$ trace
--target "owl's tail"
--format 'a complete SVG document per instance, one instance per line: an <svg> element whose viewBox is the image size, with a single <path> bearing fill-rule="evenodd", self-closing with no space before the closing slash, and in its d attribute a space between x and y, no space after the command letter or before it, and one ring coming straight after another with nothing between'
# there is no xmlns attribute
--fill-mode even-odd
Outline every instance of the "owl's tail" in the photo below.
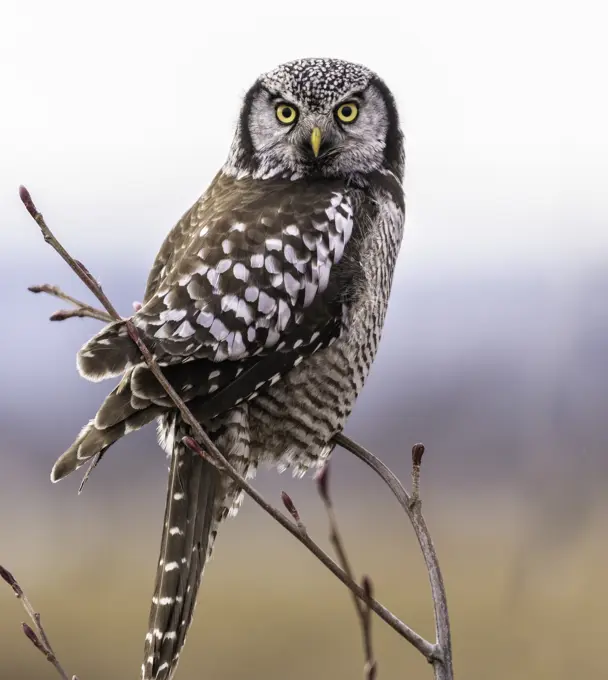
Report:
<svg viewBox="0 0 608 680"><path fill-rule="evenodd" d="M220 474L215 467L184 446L177 430L180 418L176 415L173 427L173 444L159 563L157 567L155 588L149 618L149 628L146 636L142 669L142 680L169 680L173 677L192 617L203 570L211 551L221 513L223 496Z"/></svg>
<svg viewBox="0 0 608 680"><path fill-rule="evenodd" d="M88 461L100 456L119 438L160 416L163 445L171 457L170 471L160 554L146 640L142 673L143 680L172 680L191 621L203 569L210 556L219 522L237 510L242 496L239 488L219 473L215 467L182 444L183 436L192 434L182 421L178 411L168 406L166 395L156 393L162 388L142 369L135 367L107 397L94 419L86 426L73 444L56 462L51 475L53 482L61 479ZM218 447L241 473L249 477L254 474L256 466L249 458L250 447L247 404L243 404L222 415L207 420L203 409L193 409L194 416L205 424L205 428ZM178 388L185 377L178 368L169 368L166 375Z"/></svg>

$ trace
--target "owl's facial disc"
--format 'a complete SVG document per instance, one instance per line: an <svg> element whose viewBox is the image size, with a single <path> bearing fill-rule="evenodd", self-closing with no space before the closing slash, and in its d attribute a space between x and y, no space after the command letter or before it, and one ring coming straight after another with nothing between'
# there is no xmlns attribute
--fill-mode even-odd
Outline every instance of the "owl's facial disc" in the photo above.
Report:
<svg viewBox="0 0 608 680"><path fill-rule="evenodd" d="M248 92L244 102L230 157L224 169L237 176L248 175L262 179L280 176L295 179L308 176L343 177L370 173L380 169L391 169L400 174L402 169L402 144L394 100L383 82L364 67L332 59L309 59L290 62L261 77Z"/></svg>
<svg viewBox="0 0 608 680"><path fill-rule="evenodd" d="M358 172L370 172L383 165L387 123L386 110L382 98L371 84L365 92L347 93L342 97L327 101L323 107L312 107L304 100L297 100L291 95L289 99L263 87L254 96L247 121L253 152L253 159L262 169L261 175L280 174L292 176L320 175L332 177Z"/></svg>

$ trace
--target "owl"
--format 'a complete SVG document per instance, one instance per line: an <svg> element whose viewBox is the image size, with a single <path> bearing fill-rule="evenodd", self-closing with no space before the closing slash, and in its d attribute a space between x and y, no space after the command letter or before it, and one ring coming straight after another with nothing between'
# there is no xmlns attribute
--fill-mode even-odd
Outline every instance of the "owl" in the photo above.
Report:
<svg viewBox="0 0 608 680"><path fill-rule="evenodd" d="M166 237L149 273L143 304L131 319L168 379L225 456L242 475L251 479L261 461L300 474L323 463L331 453L333 435L342 431L374 359L382 331L404 225L404 149L395 100L383 80L364 66L336 59L314 58L288 62L260 76L245 95L227 160L209 186ZM156 419L160 441L171 462L160 553L142 667L143 680L166 680L173 677L192 617L201 577L222 519L237 512L243 494L233 482L183 444L183 438L193 434L142 359L122 320L111 323L84 345L76 356L80 375L93 381L120 376L119 385L108 395L95 416L53 467L51 478L55 482L89 461L97 462L114 441Z"/></svg>

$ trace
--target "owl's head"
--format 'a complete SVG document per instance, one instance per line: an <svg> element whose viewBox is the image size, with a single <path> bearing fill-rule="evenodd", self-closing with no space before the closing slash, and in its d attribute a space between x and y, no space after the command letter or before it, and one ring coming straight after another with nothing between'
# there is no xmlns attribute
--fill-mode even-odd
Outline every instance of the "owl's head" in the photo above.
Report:
<svg viewBox="0 0 608 680"><path fill-rule="evenodd" d="M234 175L267 178L276 176L297 178L310 176L341 177L366 174L378 170L389 170L401 179L403 172L403 142L394 98L382 80L365 67L341 60L316 58L296 60L280 66L260 77L250 89L245 97L229 159L224 170Z"/></svg>

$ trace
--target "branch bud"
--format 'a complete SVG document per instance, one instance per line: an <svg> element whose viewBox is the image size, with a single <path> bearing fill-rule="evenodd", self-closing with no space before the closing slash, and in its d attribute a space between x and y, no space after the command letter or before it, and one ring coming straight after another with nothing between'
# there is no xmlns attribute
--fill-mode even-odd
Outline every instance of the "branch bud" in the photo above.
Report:
<svg viewBox="0 0 608 680"><path fill-rule="evenodd" d="M425 447L422 443L418 443L413 446L412 451L412 461L414 466L419 467L421 464L422 458L425 451Z"/></svg>
<svg viewBox="0 0 608 680"><path fill-rule="evenodd" d="M46 654L47 650L43 646L38 637L32 628L26 623L22 623L22 629L27 638L31 641L34 646Z"/></svg>
<svg viewBox="0 0 608 680"><path fill-rule="evenodd" d="M281 491L281 498L284 505L287 510L296 522L299 524L301 521L299 514L296 507L291 498L285 491Z"/></svg>
<svg viewBox="0 0 608 680"><path fill-rule="evenodd" d="M329 473L330 469L329 462L328 460L319 471L316 476L315 479L319 493L322 499L327 506L331 506L331 501L329 487Z"/></svg>
<svg viewBox="0 0 608 680"><path fill-rule="evenodd" d="M79 316L79 309L73 310L59 310L51 315L49 318L50 321L62 321L72 317Z"/></svg>
<svg viewBox="0 0 608 680"><path fill-rule="evenodd" d="M29 192L24 186L19 186L19 195L22 202L32 218L36 219L38 212Z"/></svg>
<svg viewBox="0 0 608 680"><path fill-rule="evenodd" d="M192 450L200 455L204 455L202 449L198 443L195 439L189 436L185 436L182 440L185 445Z"/></svg>
<svg viewBox="0 0 608 680"><path fill-rule="evenodd" d="M11 573L6 569L0 565L0 577L10 585L18 598L23 595L23 591Z"/></svg>
<svg viewBox="0 0 608 680"><path fill-rule="evenodd" d="M362 579L362 587L365 593L368 598L373 598L373 584L370 577L368 575L364 575Z"/></svg>
<svg viewBox="0 0 608 680"><path fill-rule="evenodd" d="M182 442L190 449L195 453L200 456L207 461L213 464L213 461L207 453L201 446L194 438L189 436L182 437Z"/></svg>

